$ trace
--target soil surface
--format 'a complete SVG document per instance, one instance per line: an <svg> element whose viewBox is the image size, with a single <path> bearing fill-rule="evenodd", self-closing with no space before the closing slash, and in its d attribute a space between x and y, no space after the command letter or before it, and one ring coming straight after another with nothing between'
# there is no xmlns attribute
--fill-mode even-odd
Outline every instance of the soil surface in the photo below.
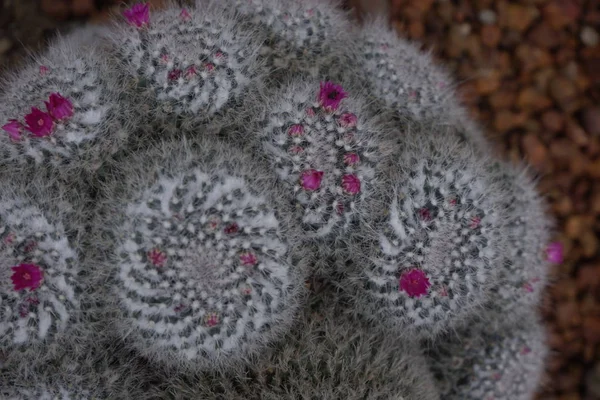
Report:
<svg viewBox="0 0 600 400"><path fill-rule="evenodd" d="M548 384L540 390L539 400L600 400L600 58L600 0L388 0L391 22L400 35L419 41L456 74L463 100L486 129L489 137L507 157L515 162L526 159L540 176L539 189L547 196L551 211L557 218L557 237L566 249L566 261L552 271L555 283L548 291L543 310L550 334L550 344L555 353L547 364ZM0 71L9 72L25 60L29 54L43 48L47 41L59 32L88 21L103 22L120 7L115 0L0 0ZM162 0L150 1L159 6ZM355 0L368 5L369 1Z"/></svg>

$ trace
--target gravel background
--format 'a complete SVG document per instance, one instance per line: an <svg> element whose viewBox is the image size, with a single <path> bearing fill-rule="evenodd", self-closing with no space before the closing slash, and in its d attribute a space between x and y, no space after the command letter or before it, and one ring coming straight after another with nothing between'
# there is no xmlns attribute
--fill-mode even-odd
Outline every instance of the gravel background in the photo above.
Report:
<svg viewBox="0 0 600 400"><path fill-rule="evenodd" d="M540 390L539 400L599 400L600 396L600 217L600 0L350 0L357 3L381 5L387 1L391 16L391 23L402 36L420 41L454 71L460 84L460 94L502 153L516 162L526 158L540 175L539 188L547 197L558 222L557 236L566 248L566 261L552 271L556 284L548 290L543 309L554 354L548 363L548 384ZM105 0L0 0L0 74L18 66L30 52L40 49L56 32L87 21L105 21L117 1ZM163 0L150 1L158 6Z"/></svg>

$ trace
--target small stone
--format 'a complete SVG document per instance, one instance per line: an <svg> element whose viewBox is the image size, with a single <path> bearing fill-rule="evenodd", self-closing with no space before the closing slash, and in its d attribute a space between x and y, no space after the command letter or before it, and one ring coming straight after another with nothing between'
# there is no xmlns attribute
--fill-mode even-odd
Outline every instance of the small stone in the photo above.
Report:
<svg viewBox="0 0 600 400"><path fill-rule="evenodd" d="M531 43L538 47L545 49L551 49L559 46L562 42L561 32L556 30L551 27L546 23L543 22L536 25L529 33L527 37Z"/></svg>
<svg viewBox="0 0 600 400"><path fill-rule="evenodd" d="M75 0L72 2L71 9L75 16L86 16L90 14L95 11L95 5L94 0Z"/></svg>
<svg viewBox="0 0 600 400"><path fill-rule="evenodd" d="M581 31L580 36L581 42L586 46L591 47L595 47L600 41L600 36L597 31L592 28L588 26L585 26Z"/></svg>
<svg viewBox="0 0 600 400"><path fill-rule="evenodd" d="M579 239L582 247L583 256L589 258L593 257L597 254L598 246L598 238L591 230L587 230Z"/></svg>
<svg viewBox="0 0 600 400"><path fill-rule="evenodd" d="M600 264L598 265L585 265L579 268L577 272L577 282L579 290L594 289L600 287Z"/></svg>
<svg viewBox="0 0 600 400"><path fill-rule="evenodd" d="M413 21L409 24L408 31L411 38L416 39L420 39L424 36L425 32L425 28L422 22L417 20L418 21Z"/></svg>
<svg viewBox="0 0 600 400"><path fill-rule="evenodd" d="M495 23L497 19L497 15L494 11L489 9L486 9L479 12L479 20L484 24L493 24Z"/></svg>
<svg viewBox="0 0 600 400"><path fill-rule="evenodd" d="M0 39L0 55L1 55L9 51L12 47L12 43L8 38L4 37L3 37L1 38Z"/></svg>
<svg viewBox="0 0 600 400"><path fill-rule="evenodd" d="M600 136L600 107L596 106L591 106L585 108L582 113L582 121L585 131L592 135L596 136Z"/></svg>
<svg viewBox="0 0 600 400"><path fill-rule="evenodd" d="M561 29L574 22L580 17L581 12L581 8L578 1L568 0L554 0L545 6L542 11L544 19L549 22L552 27L556 29Z"/></svg>
<svg viewBox="0 0 600 400"><path fill-rule="evenodd" d="M486 69L478 71L478 77L476 81L477 90L479 94L484 95L492 93L498 89L501 84L500 79L502 74L497 70Z"/></svg>
<svg viewBox="0 0 600 400"><path fill-rule="evenodd" d="M574 83L570 80L560 76L556 76L550 83L550 94L559 104L564 105L577 96L577 89Z"/></svg>
<svg viewBox="0 0 600 400"><path fill-rule="evenodd" d="M67 0L41 0L41 8L43 12L54 18L59 19L64 19L68 17L70 12L70 6Z"/></svg>
<svg viewBox="0 0 600 400"><path fill-rule="evenodd" d="M590 140L588 136L582 127L578 123L571 119L569 119L566 124L566 133L569 138L575 143L579 146L585 146L589 144Z"/></svg>
<svg viewBox="0 0 600 400"><path fill-rule="evenodd" d="M514 92L501 88L500 89L491 94L488 99L489 104L496 110L501 109L505 109L509 108L513 105L516 100L516 95Z"/></svg>
<svg viewBox="0 0 600 400"><path fill-rule="evenodd" d="M481 29L481 40L484 45L494 49L497 46L501 39L502 33L500 29L497 25L484 25Z"/></svg>
<svg viewBox="0 0 600 400"><path fill-rule="evenodd" d="M562 114L555 110L550 110L543 113L541 117L542 123L544 127L548 130L553 133L558 132L563 129L564 125L564 119Z"/></svg>
<svg viewBox="0 0 600 400"><path fill-rule="evenodd" d="M538 169L542 169L547 159L548 155L548 151L545 145L541 141L537 135L529 133L523 137L522 142L524 150L530 163Z"/></svg>
<svg viewBox="0 0 600 400"><path fill-rule="evenodd" d="M579 314L578 303L574 300L566 302L562 302L557 305L556 314L556 318L558 323L560 327L564 328L568 328L579 325L581 323L581 319Z"/></svg>
<svg viewBox="0 0 600 400"><path fill-rule="evenodd" d="M589 316L584 319L583 326L583 333L584 337L587 341L595 344L600 343L600 316Z"/></svg>
<svg viewBox="0 0 600 400"><path fill-rule="evenodd" d="M517 105L520 109L525 110L530 110L539 111L549 107L552 105L552 101L542 93L536 89L532 87L525 87L519 94L517 100Z"/></svg>
<svg viewBox="0 0 600 400"><path fill-rule="evenodd" d="M569 238L574 239L578 239L584 231L584 218L580 215L573 215L568 218L564 229L565 233Z"/></svg>
<svg viewBox="0 0 600 400"><path fill-rule="evenodd" d="M505 23L508 28L518 32L523 32L530 26L533 21L539 14L536 8L532 6L520 5L521 4L509 3L506 9L506 19Z"/></svg>

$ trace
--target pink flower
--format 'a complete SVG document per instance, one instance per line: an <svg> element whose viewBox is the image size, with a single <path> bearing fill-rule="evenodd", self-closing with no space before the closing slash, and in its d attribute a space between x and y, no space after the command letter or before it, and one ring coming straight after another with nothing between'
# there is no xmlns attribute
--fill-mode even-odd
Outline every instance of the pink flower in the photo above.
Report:
<svg viewBox="0 0 600 400"><path fill-rule="evenodd" d="M43 277L43 272L38 265L30 264L20 264L20 265L12 267L13 273L11 277L14 287L14 291L19 291L28 288L31 290L37 289L41 284Z"/></svg>
<svg viewBox="0 0 600 400"><path fill-rule="evenodd" d="M428 278L422 270L414 268L408 271L403 272L399 280L400 289L404 291L411 297L419 297L427 293L428 289L431 285Z"/></svg>
<svg viewBox="0 0 600 400"><path fill-rule="evenodd" d="M210 63L206 63L205 65L205 69L210 72L213 71L215 67L214 64Z"/></svg>
<svg viewBox="0 0 600 400"><path fill-rule="evenodd" d="M252 288L248 285L246 285L242 287L241 290L240 290L243 295L250 295L252 292Z"/></svg>
<svg viewBox="0 0 600 400"><path fill-rule="evenodd" d="M233 223L228 225L224 228L224 232L227 234L234 234L238 232L239 231L239 227L237 223Z"/></svg>
<svg viewBox="0 0 600 400"><path fill-rule="evenodd" d="M52 118L49 114L43 112L36 107L32 107L30 114L27 114L24 118L27 125L27 129L32 132L35 136L40 137L44 137L50 135L52 132L54 125Z"/></svg>
<svg viewBox="0 0 600 400"><path fill-rule="evenodd" d="M123 13L129 24L133 25L139 28L144 26L149 23L149 5L146 3L138 3L127 9Z"/></svg>
<svg viewBox="0 0 600 400"><path fill-rule="evenodd" d="M428 208L423 208L419 210L419 215L421 219L425 221L429 221L432 219L431 214L431 213Z"/></svg>
<svg viewBox="0 0 600 400"><path fill-rule="evenodd" d="M160 267L164 266L165 263L167 259L167 255L163 252L156 248L150 250L147 255L151 263L155 266Z"/></svg>
<svg viewBox="0 0 600 400"><path fill-rule="evenodd" d="M521 355L525 355L531 353L531 351L532 351L530 347L526 346L525 346L521 349L520 353Z"/></svg>
<svg viewBox="0 0 600 400"><path fill-rule="evenodd" d="M314 110L311 108L307 108L306 111L306 115L310 118L314 117L316 115Z"/></svg>
<svg viewBox="0 0 600 400"><path fill-rule="evenodd" d="M557 264L559 264L563 262L564 258L563 251L563 247L561 243L559 242L554 242L550 244L549 244L546 250L547 258L550 262Z"/></svg>
<svg viewBox="0 0 600 400"><path fill-rule="evenodd" d="M69 100L62 96L58 93L52 93L49 97L49 101L45 103L49 114L56 120L62 120L73 116L73 105Z"/></svg>
<svg viewBox="0 0 600 400"><path fill-rule="evenodd" d="M339 119L339 121L340 125L345 128L351 128L356 126L357 122L357 118L355 114L351 113L343 113Z"/></svg>
<svg viewBox="0 0 600 400"><path fill-rule="evenodd" d="M192 20L191 19L191 15L186 8L183 8L181 11L180 16L181 20L186 21Z"/></svg>
<svg viewBox="0 0 600 400"><path fill-rule="evenodd" d="M330 110L336 110L339 106L340 102L348 95L344 92L342 87L331 82L322 82L320 85L319 102L325 109Z"/></svg>
<svg viewBox="0 0 600 400"><path fill-rule="evenodd" d="M2 127L3 130L7 132L10 138L15 141L19 141L22 137L22 129L23 127L21 123L14 119L10 119L8 123L3 126Z"/></svg>
<svg viewBox="0 0 600 400"><path fill-rule="evenodd" d="M190 79L192 77L197 75L197 70L195 66L196 65L191 65L186 69L185 74L186 78Z"/></svg>
<svg viewBox="0 0 600 400"><path fill-rule="evenodd" d="M288 135L291 136L300 136L304 134L304 127L300 124L294 124L296 125L292 125L288 130Z"/></svg>
<svg viewBox="0 0 600 400"><path fill-rule="evenodd" d="M534 292L534 289L530 282L527 282L523 284L523 289L528 292L530 293Z"/></svg>
<svg viewBox="0 0 600 400"><path fill-rule="evenodd" d="M245 252L240 255L240 260L242 264L243 265L247 266L251 266L255 265L259 262L258 261L255 255L251 252Z"/></svg>
<svg viewBox="0 0 600 400"><path fill-rule="evenodd" d="M47 66L41 65L39 68L39 72L41 76L45 76L49 71L49 68Z"/></svg>
<svg viewBox="0 0 600 400"><path fill-rule="evenodd" d="M310 169L303 172L300 178L300 183L302 187L306 190L314 191L320 188L322 179L325 172L322 171L318 171L314 169Z"/></svg>
<svg viewBox="0 0 600 400"><path fill-rule="evenodd" d="M219 324L219 318L217 314L215 313L209 313L206 317L206 325L210 327L213 327Z"/></svg>
<svg viewBox="0 0 600 400"><path fill-rule="evenodd" d="M360 159L358 154L354 153L347 153L349 154L345 154L343 159L346 164L350 165L354 165L359 163Z"/></svg>
<svg viewBox="0 0 600 400"><path fill-rule="evenodd" d="M305 150L300 146L295 145L289 148L289 153L294 154L298 154L303 152Z"/></svg>
<svg viewBox="0 0 600 400"><path fill-rule="evenodd" d="M181 76L182 75L182 71L179 69L174 69L168 72L168 80L170 81L174 81L178 80Z"/></svg>
<svg viewBox="0 0 600 400"><path fill-rule="evenodd" d="M343 203L338 203L336 209L336 211L338 215L342 215L344 212L345 208Z"/></svg>
<svg viewBox="0 0 600 400"><path fill-rule="evenodd" d="M481 218L479 217L474 217L471 219L470 228L475 229L475 228L480 227L479 226L481 222Z"/></svg>
<svg viewBox="0 0 600 400"><path fill-rule="evenodd" d="M361 183L359 179L356 175L352 174L347 174L342 177L342 187L345 192L354 195L360 192L361 188Z"/></svg>

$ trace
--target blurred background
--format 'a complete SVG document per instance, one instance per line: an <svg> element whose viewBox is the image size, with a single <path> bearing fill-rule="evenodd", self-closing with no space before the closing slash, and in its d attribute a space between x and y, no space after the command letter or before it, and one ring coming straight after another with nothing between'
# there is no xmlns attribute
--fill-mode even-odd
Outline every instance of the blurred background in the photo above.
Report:
<svg viewBox="0 0 600 400"><path fill-rule="evenodd" d="M600 0L347 0L346 6L361 10L356 15L369 11L387 9L391 25L401 36L417 41L454 72L462 99L502 154L516 162L526 158L540 177L539 189L548 199L551 211L557 218L557 238L565 247L566 261L551 271L555 284L548 289L542 311L548 327L550 345L554 352L547 365L548 379L537 398L547 400L600 400L600 60ZM85 23L102 23L118 12L120 0L0 0L0 75L18 67L31 53L41 49L57 33ZM149 1L158 8L164 0Z"/></svg>

